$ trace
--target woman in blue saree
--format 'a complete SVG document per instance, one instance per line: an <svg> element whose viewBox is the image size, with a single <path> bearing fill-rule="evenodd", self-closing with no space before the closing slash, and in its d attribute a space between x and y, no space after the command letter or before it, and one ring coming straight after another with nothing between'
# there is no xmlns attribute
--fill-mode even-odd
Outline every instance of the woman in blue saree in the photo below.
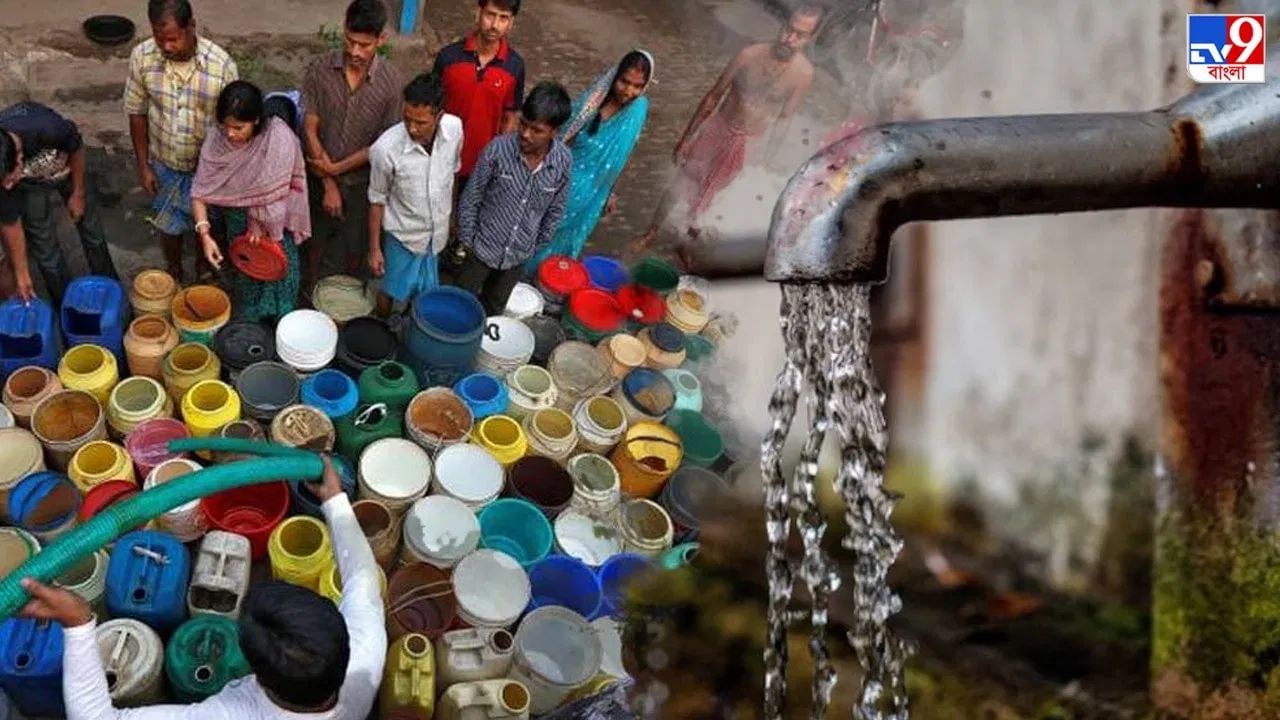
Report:
<svg viewBox="0 0 1280 720"><path fill-rule="evenodd" d="M571 119L561 130L562 139L569 145L574 159L570 191L563 219L551 242L534 255L526 267L531 274L546 257L553 255L579 256L601 217L612 212L617 204L613 188L629 160L647 120L648 100L644 95L652 79L654 60L648 51L636 50L627 54L616 67L604 72L575 102Z"/></svg>

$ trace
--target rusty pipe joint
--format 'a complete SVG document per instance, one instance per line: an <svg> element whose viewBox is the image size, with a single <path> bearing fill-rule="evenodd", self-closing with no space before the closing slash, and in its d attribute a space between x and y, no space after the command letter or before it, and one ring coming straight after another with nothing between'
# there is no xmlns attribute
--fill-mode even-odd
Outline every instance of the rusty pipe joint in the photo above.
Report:
<svg viewBox="0 0 1280 720"><path fill-rule="evenodd" d="M717 275L717 262L734 265L729 271L737 275L762 266L766 279L777 282L880 282L887 278L890 238L899 226L915 221L1075 212L1142 207L1280 208L1280 90L1271 82L1264 85L1210 85L1165 108L1148 112L990 117L890 124L867 129L830 146L806 163L788 184L775 208L766 244L762 239L733 240L719 262L710 251L694 255L695 271Z"/></svg>

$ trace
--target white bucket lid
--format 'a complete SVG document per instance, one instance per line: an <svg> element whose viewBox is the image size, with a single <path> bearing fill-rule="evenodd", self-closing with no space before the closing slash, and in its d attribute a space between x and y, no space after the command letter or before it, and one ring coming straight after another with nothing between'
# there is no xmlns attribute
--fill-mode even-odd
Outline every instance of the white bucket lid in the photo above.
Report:
<svg viewBox="0 0 1280 720"><path fill-rule="evenodd" d="M515 622L528 604L531 597L531 587L527 573L513 557L501 552L482 548L470 554L459 562L453 573L453 584L459 612L470 624L493 627L507 627Z"/></svg>
<svg viewBox="0 0 1280 720"><path fill-rule="evenodd" d="M479 446L468 444L458 444L447 447L438 453L435 464L435 479L438 492L453 497L474 508L491 502L503 489L505 478L502 466L490 452Z"/></svg>
<svg viewBox="0 0 1280 720"><path fill-rule="evenodd" d="M532 285L519 281L513 288L505 308L505 314L510 317L518 319L528 318L541 313L544 308L544 299L541 293Z"/></svg>
<svg viewBox="0 0 1280 720"><path fill-rule="evenodd" d="M0 486L12 486L28 474L44 469L43 452L41 444L37 437L28 430L20 428L0 428L0 458L4 458L4 462L0 464Z"/></svg>
<svg viewBox="0 0 1280 720"><path fill-rule="evenodd" d="M622 552L622 545L615 528L576 511L566 510L557 517L554 526L556 543L562 552L592 567L599 567L609 558Z"/></svg>
<svg viewBox="0 0 1280 720"><path fill-rule="evenodd" d="M336 351L338 336L337 326L329 316L319 311L304 309L290 312L281 318L276 329L277 354L287 363L294 366L311 368L324 365L331 361Z"/></svg>
<svg viewBox="0 0 1280 720"><path fill-rule="evenodd" d="M527 362L534 352L536 340L532 330L525 324L519 320L503 316L495 316L487 319L481 345L483 352L501 360L518 361L517 365ZM496 334L497 340L492 336Z"/></svg>
<svg viewBox="0 0 1280 720"><path fill-rule="evenodd" d="M586 682L596 675L601 668L603 653L601 643L595 631L582 616L565 607L555 606L543 606L529 613L521 622L515 636L515 645L518 656L540 679L554 685L576 687Z"/></svg>
<svg viewBox="0 0 1280 720"><path fill-rule="evenodd" d="M360 481L370 490L381 496L394 500L402 500L417 497L425 491L430 481L432 470L431 458L426 451L411 441L401 438L384 438L369 445L361 455L359 463Z"/></svg>
<svg viewBox="0 0 1280 720"><path fill-rule="evenodd" d="M451 497L435 495L417 500L405 516L404 539L414 552L432 564L444 568L451 567L475 550L479 543L481 534L478 520L474 512L460 501Z"/></svg>

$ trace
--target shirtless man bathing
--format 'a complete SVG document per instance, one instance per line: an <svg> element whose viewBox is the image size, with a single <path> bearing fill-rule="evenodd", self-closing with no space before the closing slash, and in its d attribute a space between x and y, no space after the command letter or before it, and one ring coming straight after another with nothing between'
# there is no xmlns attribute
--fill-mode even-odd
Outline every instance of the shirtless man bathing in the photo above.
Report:
<svg viewBox="0 0 1280 720"><path fill-rule="evenodd" d="M785 136L789 120L799 106L814 79L814 67L802 51L814 38L824 16L823 6L802 2L794 9L775 41L749 45L738 53L704 97L673 152L679 176L662 198L648 230L631 245L631 253L641 253L652 243L678 201L684 199L688 204L688 223L692 226L720 192L730 185L744 168L749 142L769 133L767 149L771 153Z"/></svg>

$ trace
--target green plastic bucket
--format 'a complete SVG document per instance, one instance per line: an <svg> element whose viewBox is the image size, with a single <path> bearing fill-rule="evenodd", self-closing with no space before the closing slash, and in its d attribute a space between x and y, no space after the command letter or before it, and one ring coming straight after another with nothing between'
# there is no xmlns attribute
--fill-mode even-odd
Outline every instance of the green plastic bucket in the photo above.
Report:
<svg viewBox="0 0 1280 720"><path fill-rule="evenodd" d="M700 467L709 468L714 465L724 452L723 438L718 430L699 412L688 410L673 410L668 414L665 424L679 436L684 450L683 463Z"/></svg>
<svg viewBox="0 0 1280 720"><path fill-rule="evenodd" d="M679 282L680 273L673 265L655 257L647 257L637 262L631 269L632 281L637 284L646 287L663 294L670 292L676 288Z"/></svg>

